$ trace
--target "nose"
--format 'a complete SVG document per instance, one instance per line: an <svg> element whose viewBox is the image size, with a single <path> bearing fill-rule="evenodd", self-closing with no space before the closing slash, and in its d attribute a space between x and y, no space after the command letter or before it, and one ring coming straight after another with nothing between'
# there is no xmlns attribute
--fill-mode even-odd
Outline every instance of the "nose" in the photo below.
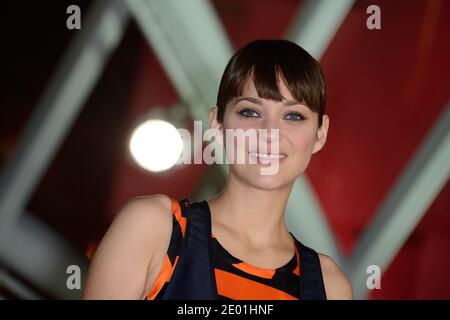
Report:
<svg viewBox="0 0 450 320"><path fill-rule="evenodd" d="M259 132L261 132L260 136L260 141L268 143L268 144L275 143L279 142L281 139L280 120L278 118L274 117L266 117L263 122L261 128L262 129L266 129Z"/></svg>

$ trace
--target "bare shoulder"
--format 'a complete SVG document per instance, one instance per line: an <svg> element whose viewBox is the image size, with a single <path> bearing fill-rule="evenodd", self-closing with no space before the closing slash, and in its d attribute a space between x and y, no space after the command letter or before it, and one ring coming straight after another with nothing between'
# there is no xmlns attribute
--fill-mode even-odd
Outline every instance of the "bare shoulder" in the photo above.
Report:
<svg viewBox="0 0 450 320"><path fill-rule="evenodd" d="M170 197L160 194L138 197L130 200L119 210L96 250L90 265L83 295L83 299L140 299L142 295L154 254L159 246L164 246L172 225L171 202Z"/></svg>
<svg viewBox="0 0 450 320"><path fill-rule="evenodd" d="M159 234L162 230L163 225L168 225L172 222L171 207L171 198L163 194L154 194L156 195L141 196L130 199L119 211L113 221L107 234L111 231L116 231L116 233L125 233L129 235L133 232L133 233L144 238L152 238L153 241L159 239Z"/></svg>
<svg viewBox="0 0 450 320"><path fill-rule="evenodd" d="M352 286L351 282L348 277L339 267L332 258L322 253L318 253L324 282L327 299L332 300L352 300Z"/></svg>
<svg viewBox="0 0 450 320"><path fill-rule="evenodd" d="M154 194L156 195L141 196L130 199L120 210L115 220L120 219L139 219L140 222L152 222L156 218L163 218L171 217L170 213L172 205L171 204L171 198L166 195L162 194Z"/></svg>

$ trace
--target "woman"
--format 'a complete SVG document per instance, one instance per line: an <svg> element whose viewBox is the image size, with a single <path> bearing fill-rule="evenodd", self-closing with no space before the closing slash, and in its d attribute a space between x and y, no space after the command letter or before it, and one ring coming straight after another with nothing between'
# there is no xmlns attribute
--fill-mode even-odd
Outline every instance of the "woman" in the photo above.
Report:
<svg viewBox="0 0 450 320"><path fill-rule="evenodd" d="M102 240L92 260L83 298L90 299L352 299L352 289L350 281L331 258L303 245L287 228L284 221L284 212L294 181L304 173L312 155L324 147L330 121L325 112L326 96L323 76L319 63L297 44L284 40L258 40L248 44L236 52L229 62L222 77L216 105L209 111L210 127L219 131L226 142L225 130L234 129L263 129L272 130L265 136L261 134L258 147L244 146L245 164L229 164L229 174L222 192L210 199L191 204L187 199L178 200L161 194L132 199L122 208ZM261 169L277 163L276 174L261 174ZM264 151L263 142L268 147Z"/></svg>

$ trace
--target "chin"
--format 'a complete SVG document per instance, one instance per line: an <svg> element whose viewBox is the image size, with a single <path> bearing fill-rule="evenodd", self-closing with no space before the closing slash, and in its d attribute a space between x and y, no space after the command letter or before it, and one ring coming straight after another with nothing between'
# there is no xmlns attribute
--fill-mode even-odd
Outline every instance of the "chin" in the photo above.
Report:
<svg viewBox="0 0 450 320"><path fill-rule="evenodd" d="M283 181L274 181L274 179L270 180L259 179L258 181L249 181L249 184L254 188L267 191L282 189L282 188L286 187L287 182Z"/></svg>
<svg viewBox="0 0 450 320"><path fill-rule="evenodd" d="M233 168L234 173L240 180L245 182L252 187L263 190L274 190L283 188L295 181L296 177L289 177L281 170L273 175L262 175L260 172L260 167L254 167L248 168L246 165L241 168Z"/></svg>

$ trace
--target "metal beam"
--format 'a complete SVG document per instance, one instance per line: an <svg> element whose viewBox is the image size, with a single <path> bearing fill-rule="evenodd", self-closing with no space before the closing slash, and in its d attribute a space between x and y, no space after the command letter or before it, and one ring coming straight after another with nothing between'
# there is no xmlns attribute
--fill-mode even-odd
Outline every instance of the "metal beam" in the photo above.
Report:
<svg viewBox="0 0 450 320"><path fill-rule="evenodd" d="M128 0L129 7L149 44L152 48L167 73L178 93L182 102L187 106L194 120L202 120L204 124L208 124L208 111L215 103L214 94L217 90L221 71L225 66L227 61L231 55L231 50L223 30L209 2L201 0L181 1L166 0L162 1Z"/></svg>
<svg viewBox="0 0 450 320"><path fill-rule="evenodd" d="M322 56L337 32L340 26L351 9L355 1L353 0L306 0L300 9L288 34L288 38L300 45L314 57L319 60Z"/></svg>
<svg viewBox="0 0 450 320"><path fill-rule="evenodd" d="M208 111L215 103L215 96L219 83L221 74L228 60L232 54L231 46L217 16L214 11L210 2L204 0L178 1L170 0L164 1L128 0L127 4L143 33L148 43L152 48L175 88L183 104L187 107L191 116L195 120L202 120L204 129L209 127ZM217 165L213 174L225 176L228 168L224 165ZM210 184L205 177L200 184L202 189L209 188ZM201 144L194 146L194 152L200 152ZM224 179L217 177L217 182Z"/></svg>
<svg viewBox="0 0 450 320"><path fill-rule="evenodd" d="M121 39L128 19L128 11L120 0L100 0L93 4L82 26L81 31L77 31L63 58L25 128L13 153L5 165L0 180L0 256L4 263L17 270L34 283L61 298L72 298L80 296L61 287L65 285L64 264L71 262L83 266L83 261L74 250L48 228L32 218L20 216L39 181L73 124L99 78L110 55L114 51Z"/></svg>
<svg viewBox="0 0 450 320"><path fill-rule="evenodd" d="M10 233L8 239L3 238L0 244L0 258L3 264L12 269L34 285L58 299L77 299L81 298L81 290L69 290L66 285L68 275L66 272L68 265L76 265L80 267L81 271L81 279L83 284L88 266L86 258L73 247L63 238L48 226L40 221L30 214L22 214L14 225ZM22 286L21 291L26 299L36 299L40 297L30 292L25 292Z"/></svg>
<svg viewBox="0 0 450 320"><path fill-rule="evenodd" d="M434 125L396 183L392 190L384 201L375 215L373 220L362 236L351 258L351 277L354 287L355 297L360 299L366 298L369 292L366 286L367 275L366 270L369 265L377 265L384 272L416 226L427 211L437 196L449 179L450 173L450 101Z"/></svg>
<svg viewBox="0 0 450 320"><path fill-rule="evenodd" d="M0 269L0 289L2 286L6 288L16 296L21 299L30 300L37 300L42 298L39 295L31 290L27 287L22 284L4 270ZM2 296L0 296L0 300L2 300Z"/></svg>
<svg viewBox="0 0 450 320"><path fill-rule="evenodd" d="M80 31L75 35L75 39L70 45L49 85L34 111L22 134L15 150L5 165L0 178L0 234L7 233L11 224L23 210L32 193L71 127L101 74L109 56L116 47L121 39L128 15L126 8L120 0L109 1L101 0L95 3Z"/></svg>

